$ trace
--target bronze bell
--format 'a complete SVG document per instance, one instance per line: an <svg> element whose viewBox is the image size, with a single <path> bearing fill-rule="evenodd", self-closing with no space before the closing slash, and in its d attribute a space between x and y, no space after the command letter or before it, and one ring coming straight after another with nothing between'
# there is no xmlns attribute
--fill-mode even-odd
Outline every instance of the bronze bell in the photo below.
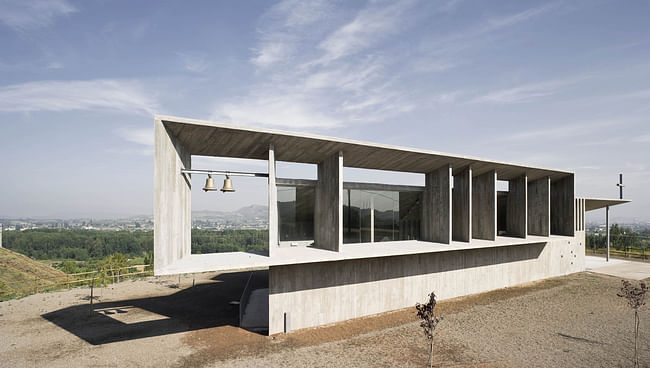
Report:
<svg viewBox="0 0 650 368"><path fill-rule="evenodd" d="M235 192L235 190L232 185L232 181L228 175L226 175L223 186L221 189L222 192Z"/></svg>
<svg viewBox="0 0 650 368"><path fill-rule="evenodd" d="M204 187L203 188L203 189L205 192L210 191L216 191L217 189L215 185L214 184L214 180L209 173Z"/></svg>

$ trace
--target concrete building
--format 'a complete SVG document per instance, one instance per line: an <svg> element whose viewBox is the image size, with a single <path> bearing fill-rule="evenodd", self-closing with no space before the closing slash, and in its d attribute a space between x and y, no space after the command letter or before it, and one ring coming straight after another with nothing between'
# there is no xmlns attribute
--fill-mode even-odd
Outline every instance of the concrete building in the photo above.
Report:
<svg viewBox="0 0 650 368"><path fill-rule="evenodd" d="M576 198L574 173L569 172L435 152L312 135L264 129L254 129L176 117L155 116L154 217L154 274L159 275L268 267L268 330L270 334L326 324L411 306L426 299L428 293L435 291L440 300L476 293L584 270L585 241L584 222L585 207L599 208L597 203L585 198ZM269 219L269 249L266 255L241 252L209 254L191 254L191 175L209 173L192 167L192 155L267 160L268 172L256 175L268 179ZM416 173L424 176L425 186L348 182L343 175L344 167ZM318 180L278 178L276 174L276 161L316 164ZM508 191L497 191L497 181L507 182ZM285 204L290 203L291 211L284 211Z"/></svg>

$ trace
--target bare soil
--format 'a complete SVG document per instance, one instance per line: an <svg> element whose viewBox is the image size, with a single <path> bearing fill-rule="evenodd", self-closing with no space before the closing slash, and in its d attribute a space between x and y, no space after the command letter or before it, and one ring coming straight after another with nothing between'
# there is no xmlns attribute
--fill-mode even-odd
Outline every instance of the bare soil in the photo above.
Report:
<svg viewBox="0 0 650 368"><path fill-rule="evenodd" d="M0 303L0 367L66 367L70 366L183 367L357 367L423 367L427 360L427 342L418 325L413 308L270 337L242 330L237 327L238 308L229 301L237 300L248 276L247 272L223 274L209 273L181 278L173 277L128 281L95 291L100 299L94 301L93 313L89 306L89 289L78 289L33 295L25 298ZM434 352L434 365L445 367L633 367L633 312L616 293L620 287L620 279L589 273L573 275L441 302L436 309L444 318L438 327ZM641 326L639 348L642 366L650 367L650 306L641 310Z"/></svg>

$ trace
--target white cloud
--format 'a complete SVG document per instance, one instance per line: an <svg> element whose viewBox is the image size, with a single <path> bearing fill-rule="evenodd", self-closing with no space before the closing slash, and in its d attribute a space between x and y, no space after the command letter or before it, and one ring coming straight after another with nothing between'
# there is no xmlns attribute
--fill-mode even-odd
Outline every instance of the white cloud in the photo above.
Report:
<svg viewBox="0 0 650 368"><path fill-rule="evenodd" d="M256 50L256 57L251 58L251 62L258 67L263 68L288 60L292 53L293 47L289 44L281 42L268 42L263 44L260 48Z"/></svg>
<svg viewBox="0 0 650 368"><path fill-rule="evenodd" d="M410 64L415 71L424 73L435 72L443 72L464 64L468 64L471 60L468 55L472 50L485 47L501 30L531 21L558 8L558 4L552 3L511 14L491 17L466 27L461 31L437 37L425 38L418 47L422 55L414 57ZM446 7L441 7L440 11L445 11Z"/></svg>
<svg viewBox="0 0 650 368"><path fill-rule="evenodd" d="M191 72L199 73L204 72L208 68L210 64L205 58L206 57L185 53L177 52L177 54L183 64L185 69Z"/></svg>
<svg viewBox="0 0 650 368"><path fill-rule="evenodd" d="M318 108L302 96L298 95L293 95L279 94L275 96L271 93L253 98L247 98L244 102L238 103L227 103L221 106L219 110L214 114L212 118L218 120L227 119L237 124L254 125L264 125L287 126L299 128L310 127L324 127L329 128L339 126L342 122L331 115L320 113Z"/></svg>
<svg viewBox="0 0 650 368"><path fill-rule="evenodd" d="M394 62L392 55L367 55L344 58L343 54L352 56L355 52L346 48L352 44L369 46L384 37L381 33L403 24L406 10L414 1L404 1L396 3L373 1L358 11L351 22L340 24L342 11L329 2L297 2L293 0L285 0L276 5L263 17L258 46L254 47L250 63L264 72L258 74L260 81L251 85L247 93L222 102L216 106L213 118L229 120L236 123L304 128L309 127L331 128L353 123L383 119L413 108L413 104L405 99L401 91L394 86L394 78L386 69L386 65ZM329 51L336 52L335 58Z"/></svg>
<svg viewBox="0 0 650 368"><path fill-rule="evenodd" d="M384 38L392 34L405 24L401 21L401 17L407 9L413 6L414 1L397 1L385 6L377 6L374 4L360 11L354 19L336 30L320 43L319 47L326 53L320 60L320 62L327 63L345 56L357 53L375 44Z"/></svg>
<svg viewBox="0 0 650 368"><path fill-rule="evenodd" d="M502 89L489 92L473 99L469 103L492 103L501 104L526 103L534 101L556 94L561 88L575 83L585 78L583 77L578 77L562 80L553 80L526 84L511 88Z"/></svg>
<svg viewBox="0 0 650 368"><path fill-rule="evenodd" d="M484 26L480 28L481 32L488 32L512 26L524 22L526 22L534 18L549 12L557 8L559 4L551 3L534 8L528 9L524 11L517 13L504 16L494 17L488 20Z"/></svg>
<svg viewBox="0 0 650 368"><path fill-rule="evenodd" d="M124 139L129 142L147 146L153 146L154 137L153 134L153 129L124 128L117 130L117 134Z"/></svg>
<svg viewBox="0 0 650 368"><path fill-rule="evenodd" d="M591 120L574 123L556 125L546 128L535 130L530 130L503 136L500 140L513 141L527 141L548 138L558 139L559 138L572 138L596 134L602 137L602 133L605 128L627 124L627 121L619 119L610 119L606 120Z"/></svg>
<svg viewBox="0 0 650 368"><path fill-rule="evenodd" d="M126 80L96 79L98 80L64 81L37 81L0 87L0 111L5 112L65 111L98 109L152 115L157 107L157 103L138 81Z"/></svg>
<svg viewBox="0 0 650 368"><path fill-rule="evenodd" d="M46 69L62 69L64 68L64 64L59 62L51 62L47 64Z"/></svg>
<svg viewBox="0 0 650 368"><path fill-rule="evenodd" d="M56 18L74 13L78 10L66 0L4 0L0 2L0 22L15 30L22 31L46 27L52 24Z"/></svg>
<svg viewBox="0 0 650 368"><path fill-rule="evenodd" d="M264 69L275 65L290 61L299 44L316 32L321 22L331 16L329 1L315 1L284 0L276 4L262 17L261 26L258 32L260 36L260 43L252 50L255 55L249 59L256 67Z"/></svg>

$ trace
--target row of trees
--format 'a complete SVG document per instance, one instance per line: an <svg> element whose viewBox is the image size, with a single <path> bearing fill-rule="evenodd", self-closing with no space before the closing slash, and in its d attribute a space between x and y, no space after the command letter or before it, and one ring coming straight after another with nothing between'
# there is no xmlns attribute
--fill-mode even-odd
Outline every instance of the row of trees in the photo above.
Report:
<svg viewBox="0 0 650 368"><path fill-rule="evenodd" d="M103 259L117 253L122 254L129 258L141 257L153 252L153 231L126 231L66 229L33 229L22 231L3 231L3 243L4 247L36 259L50 259L83 261L98 260ZM263 251L268 249L268 230L208 230L192 229L192 253L211 253L241 251Z"/></svg>
<svg viewBox="0 0 650 368"><path fill-rule="evenodd" d="M650 249L650 230L645 230L641 232L635 232L629 228L613 224L610 229L610 246L615 249L622 250L633 248L642 249ZM586 241L587 247L592 249L599 248L605 248L607 243L607 239L605 234L592 234L588 233L586 236Z"/></svg>

